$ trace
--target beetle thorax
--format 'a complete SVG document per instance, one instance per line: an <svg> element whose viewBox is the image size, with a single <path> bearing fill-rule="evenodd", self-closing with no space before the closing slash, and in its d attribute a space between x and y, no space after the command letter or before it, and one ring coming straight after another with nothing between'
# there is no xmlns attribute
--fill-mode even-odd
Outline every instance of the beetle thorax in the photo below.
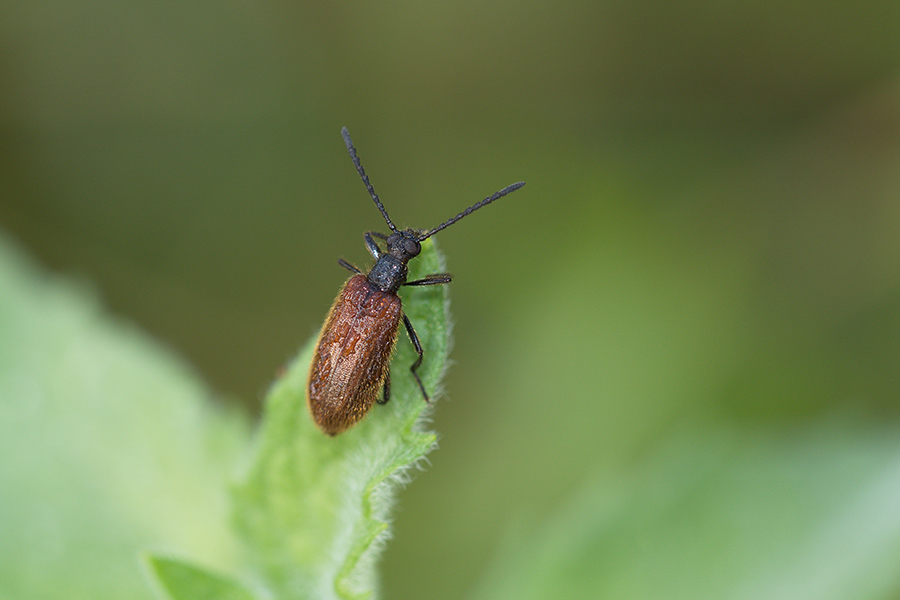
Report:
<svg viewBox="0 0 900 600"><path fill-rule="evenodd" d="M401 231L395 231L386 238L386 252L381 254L367 276L368 280L382 291L388 293L395 293L406 282L408 274L407 263L421 253L421 245L414 230L409 229Z"/></svg>
<svg viewBox="0 0 900 600"><path fill-rule="evenodd" d="M408 270L406 262L391 254L384 253L380 255L375 264L368 273L367 278L369 282L384 292L394 294L407 281Z"/></svg>

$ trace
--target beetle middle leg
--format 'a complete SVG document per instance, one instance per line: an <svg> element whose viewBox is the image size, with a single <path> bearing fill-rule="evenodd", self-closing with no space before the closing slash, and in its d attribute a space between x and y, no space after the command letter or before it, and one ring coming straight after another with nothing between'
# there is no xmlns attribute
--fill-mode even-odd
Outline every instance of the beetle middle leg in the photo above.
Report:
<svg viewBox="0 0 900 600"><path fill-rule="evenodd" d="M339 264L346 269L357 274L365 274L361 270L356 267L343 259L338 259Z"/></svg>
<svg viewBox="0 0 900 600"><path fill-rule="evenodd" d="M417 359L411 367L410 370L416 381L426 402L430 403L430 399L420 378L416 371L423 361L423 350L415 331L410 321L404 312L403 317L404 324L411 341L412 342L417 354Z"/></svg>
<svg viewBox="0 0 900 600"><path fill-rule="evenodd" d="M426 402L430 403L430 399L420 378L417 371L423 360L423 350L413 327L405 313L404 312L403 317L404 324L411 341L417 353L417 359L410 369L417 383ZM438 273L429 275L424 278L412 281L407 281L402 285L413 286L420 286L444 284L451 282L453 276L449 273Z"/></svg>

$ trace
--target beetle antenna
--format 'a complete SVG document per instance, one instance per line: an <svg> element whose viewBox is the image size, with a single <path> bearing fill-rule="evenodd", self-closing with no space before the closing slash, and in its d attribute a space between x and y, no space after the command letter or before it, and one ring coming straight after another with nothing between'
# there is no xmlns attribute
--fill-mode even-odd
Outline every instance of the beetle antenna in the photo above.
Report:
<svg viewBox="0 0 900 600"><path fill-rule="evenodd" d="M518 182L502 189L494 194L471 206L462 212L426 233L417 237L418 241L422 241L442 230L482 207L524 186L526 182Z"/></svg>
<svg viewBox="0 0 900 600"><path fill-rule="evenodd" d="M366 174L357 155L356 150L353 144L348 131L346 127L342 127L341 133L349 154L363 182L371 197L382 214L390 230L396 233L397 229L389 217L385 208L377 195Z"/></svg>

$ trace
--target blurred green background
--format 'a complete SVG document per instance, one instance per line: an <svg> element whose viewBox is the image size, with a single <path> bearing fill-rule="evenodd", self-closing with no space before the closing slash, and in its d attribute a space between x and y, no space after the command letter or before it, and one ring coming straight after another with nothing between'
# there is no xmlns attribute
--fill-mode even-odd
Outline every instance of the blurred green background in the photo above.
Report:
<svg viewBox="0 0 900 600"><path fill-rule="evenodd" d="M704 422L778 432L851 410L863 425L898 421L900 401L900 4L893 2L450 2L194 2L167 3L41 0L0 6L0 225L48 267L92 282L113 312L135 322L185 357L226 401L255 410L280 365L319 327L346 274L335 259L369 264L361 233L385 228L348 159L338 130L347 125L374 185L398 226L430 227L507 184L525 179L526 187L437 236L454 275L455 364L434 420L442 442L429 467L401 497L393 539L384 558L386 597L459 598L475 587L514 516L540 523L562 508L583 482L627 471L671 435Z"/></svg>

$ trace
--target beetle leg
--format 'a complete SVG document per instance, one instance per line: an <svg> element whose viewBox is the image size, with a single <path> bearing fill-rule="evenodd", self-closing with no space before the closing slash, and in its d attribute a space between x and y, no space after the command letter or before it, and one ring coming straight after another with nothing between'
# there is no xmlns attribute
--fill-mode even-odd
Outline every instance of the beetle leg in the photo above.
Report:
<svg viewBox="0 0 900 600"><path fill-rule="evenodd" d="M410 369L417 383L426 402L430 403L430 399L420 378L416 371L421 364L423 359L423 350L413 327L405 313L404 312L403 317L404 324L411 341L418 355L417 359L411 367Z"/></svg>
<svg viewBox="0 0 900 600"><path fill-rule="evenodd" d="M440 284L450 283L452 279L452 275L449 273L439 273L435 274L429 275L424 278L412 281L407 281L402 285L413 286L435 285Z"/></svg>
<svg viewBox="0 0 900 600"><path fill-rule="evenodd" d="M390 397L390 373L388 370L383 387L383 398L377 400L377 404L385 404L389 401Z"/></svg>
<svg viewBox="0 0 900 600"><path fill-rule="evenodd" d="M357 274L364 274L358 268L343 259L338 259L339 264L343 267Z"/></svg>
<svg viewBox="0 0 900 600"><path fill-rule="evenodd" d="M366 245L369 251L376 259L381 256L382 252L375 241L373 240L373 236L383 240L387 240L387 235L376 232L367 232L364 236Z"/></svg>

